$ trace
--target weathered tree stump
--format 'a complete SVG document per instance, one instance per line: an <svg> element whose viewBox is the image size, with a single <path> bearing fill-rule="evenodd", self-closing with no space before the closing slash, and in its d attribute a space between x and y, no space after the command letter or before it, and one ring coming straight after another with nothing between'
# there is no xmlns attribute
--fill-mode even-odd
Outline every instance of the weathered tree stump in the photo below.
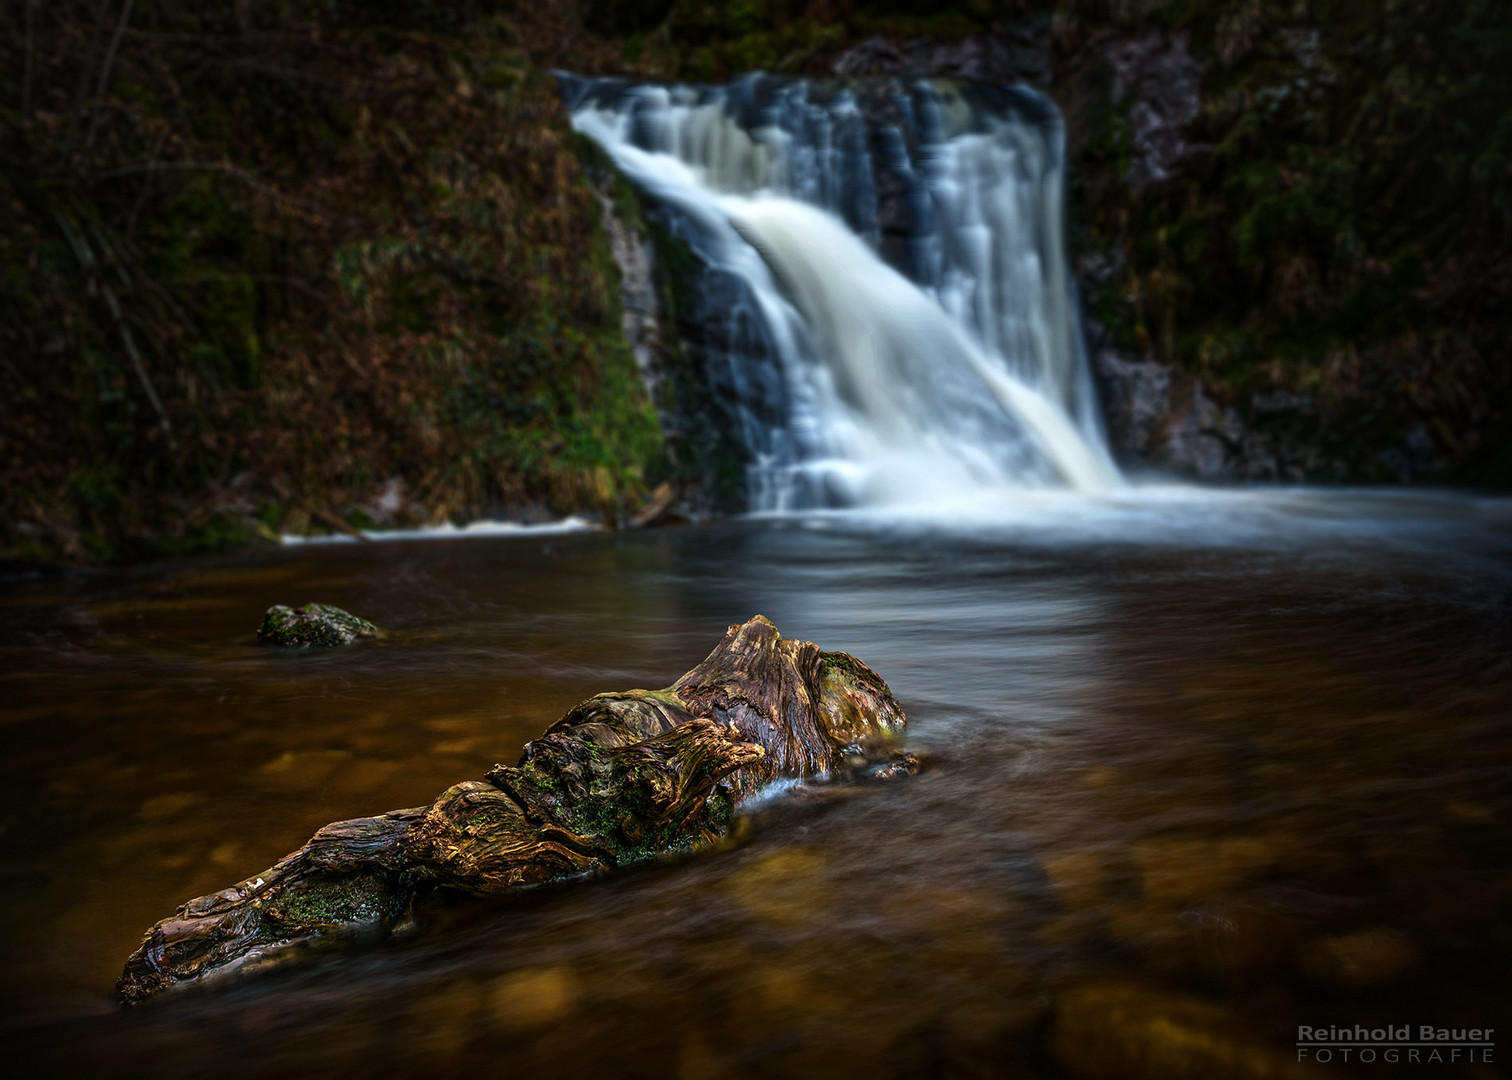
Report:
<svg viewBox="0 0 1512 1080"><path fill-rule="evenodd" d="M857 761L872 763L878 777L914 771L914 759L893 749L905 715L883 680L853 656L782 638L773 624L761 616L735 627L705 660L666 690L603 694L579 704L527 746L517 766L496 765L483 780L457 783L429 806L330 824L273 867L226 890L190 901L151 929L116 984L119 1000L133 1005L169 987L240 966L270 953L321 938L368 930L385 933L403 921L419 892L440 887L490 895L710 846L727 833L739 801L768 779L824 775Z"/></svg>

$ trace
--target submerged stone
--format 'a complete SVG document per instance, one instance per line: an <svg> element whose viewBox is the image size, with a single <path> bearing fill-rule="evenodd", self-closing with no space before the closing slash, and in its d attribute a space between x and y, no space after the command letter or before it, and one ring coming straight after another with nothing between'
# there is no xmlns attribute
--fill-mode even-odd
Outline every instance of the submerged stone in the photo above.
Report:
<svg viewBox="0 0 1512 1080"><path fill-rule="evenodd" d="M1209 1002L1136 983L1112 982L1079 986L1060 995L1049 1043L1054 1060L1070 1075L1091 1080L1318 1080L1329 1074L1309 1062L1299 1062L1284 1051L1254 1038L1232 1012Z"/></svg>
<svg viewBox="0 0 1512 1080"><path fill-rule="evenodd" d="M380 632L378 627L331 604L310 603L300 607L276 605L269 608L257 633L259 642L294 647L334 647L349 644L359 638L374 637Z"/></svg>
<svg viewBox="0 0 1512 1080"><path fill-rule="evenodd" d="M1303 971L1314 979L1350 986L1364 986L1388 982L1404 974L1417 962L1418 956L1410 940L1403 932L1387 926L1372 926L1346 933L1325 937L1310 943L1302 949L1299 958Z"/></svg>

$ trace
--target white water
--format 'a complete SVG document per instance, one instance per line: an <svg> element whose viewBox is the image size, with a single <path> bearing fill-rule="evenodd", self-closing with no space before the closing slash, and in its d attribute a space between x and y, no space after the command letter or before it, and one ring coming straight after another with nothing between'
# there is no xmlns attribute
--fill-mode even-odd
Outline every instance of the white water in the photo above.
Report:
<svg viewBox="0 0 1512 1080"><path fill-rule="evenodd" d="M460 526L449 523L412 529L374 530L361 530L359 535L338 533L316 535L282 534L278 538L284 546L315 544L356 543L362 541L396 541L511 536L546 536L595 530L600 527L594 521L574 515L557 521L531 524L497 520L479 520Z"/></svg>
<svg viewBox="0 0 1512 1080"><path fill-rule="evenodd" d="M573 125L605 147L621 170L670 215L676 232L709 268L710 320L729 320L716 357L742 405L741 432L754 459L749 478L752 511L778 512L826 506L924 506L1037 488L1105 492L1122 484L1102 442L1063 255L1059 122L1045 101L1018 93L1037 115L977 110L949 87L922 84L892 102L904 125L869 128L849 95L813 105L806 83L760 84L754 79L725 91L589 85L573 112ZM908 278L879 258L878 169L908 201Z"/></svg>
<svg viewBox="0 0 1512 1080"><path fill-rule="evenodd" d="M877 259L862 241L831 215L789 199L763 198L744 203L726 201L733 225L760 251L795 300L820 348L841 399L869 423L858 433L857 458L877 462L893 457L925 458L936 469L953 459L981 465L978 477L1010 481L991 472L991 450L981 445L996 434L992 424L971 423L977 410L969 398L983 384L1004 411L1020 420L1071 486L1087 492L1114 487L1118 478L1107 458L1074 425L1062 406L1029 384L1007 372L1000 359L973 340L962 326L903 276Z"/></svg>

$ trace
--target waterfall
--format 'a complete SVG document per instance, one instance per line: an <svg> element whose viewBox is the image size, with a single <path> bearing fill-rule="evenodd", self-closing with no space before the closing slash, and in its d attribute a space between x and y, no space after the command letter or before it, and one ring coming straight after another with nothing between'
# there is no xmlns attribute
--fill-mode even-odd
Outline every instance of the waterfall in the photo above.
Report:
<svg viewBox="0 0 1512 1080"><path fill-rule="evenodd" d="M776 512L831 506L918 505L1031 487L1105 491L1122 483L1104 445L1064 253L1062 124L1052 104L1032 91L927 81L839 87L752 75L724 88L636 85L617 80L566 81L573 126L600 144L698 261L699 283L683 328L692 325L708 375L732 402L748 458L747 492L751 511Z"/></svg>

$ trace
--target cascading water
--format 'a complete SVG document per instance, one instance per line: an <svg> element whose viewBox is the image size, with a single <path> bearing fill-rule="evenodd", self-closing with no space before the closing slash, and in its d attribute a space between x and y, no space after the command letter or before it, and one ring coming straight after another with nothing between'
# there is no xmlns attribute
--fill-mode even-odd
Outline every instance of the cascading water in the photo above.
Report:
<svg viewBox="0 0 1512 1080"><path fill-rule="evenodd" d="M1106 450L1080 338L1062 236L1062 126L1053 105L1031 91L921 82L906 88L894 82L825 94L814 84L757 75L723 88L636 86L612 79L567 84L573 125L605 147L621 171L663 211L663 220L702 264L700 328L705 362L731 391L750 464L747 487L752 511L953 501L1008 489L1067 486L1084 491L1104 491L1121 483Z"/></svg>

